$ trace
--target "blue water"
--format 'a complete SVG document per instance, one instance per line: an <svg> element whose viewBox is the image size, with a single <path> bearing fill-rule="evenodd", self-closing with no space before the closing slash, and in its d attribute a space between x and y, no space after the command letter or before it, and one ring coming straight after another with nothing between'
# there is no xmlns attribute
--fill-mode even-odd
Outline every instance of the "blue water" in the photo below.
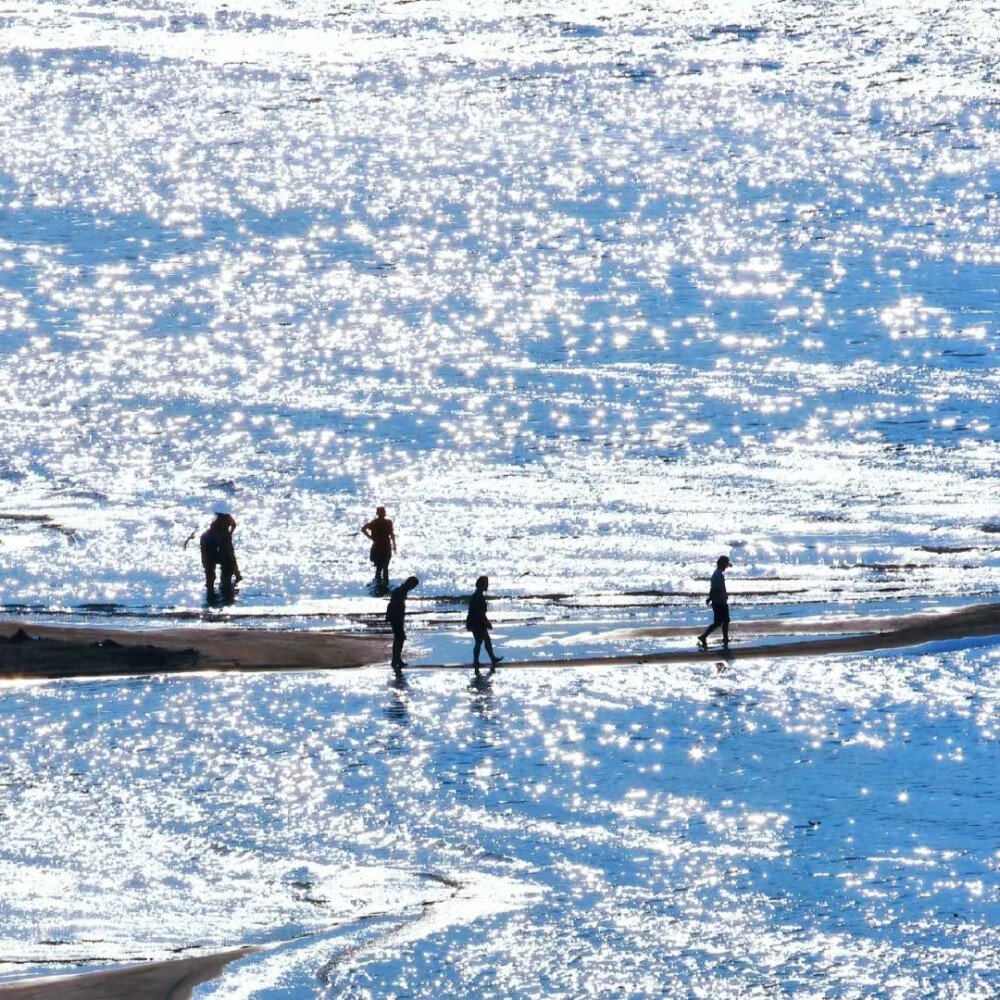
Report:
<svg viewBox="0 0 1000 1000"><path fill-rule="evenodd" d="M999 140L995 63L1000 27L987 4L717 2L659 10L614 3L537 4L251 2L12 2L0 19L0 617L150 626L207 620L273 627L373 629L382 611L360 527L384 503L400 537L393 578L417 573L410 658L461 663L469 656L458 599L489 572L499 651L543 657L637 649L622 627L694 624L716 555L729 552L736 619L891 612L992 600L997 569ZM741 667L719 681L711 664L669 680L653 671L498 677L490 693L467 691L465 673L413 677L409 691L386 689L382 670L343 678L199 678L4 689L7 873L0 959L3 977L68 956L84 964L319 933L248 962L205 991L313 996L332 957L347 995L501 992L507 995L988 996L997 971L991 796L993 645L929 653ZM234 511L244 584L233 608L206 609L192 536L222 503ZM663 745L639 771L635 747L603 736L605 723ZM558 763L562 740L594 765ZM845 749L830 733L880 733Z"/></svg>
<svg viewBox="0 0 1000 1000"><path fill-rule="evenodd" d="M611 996L990 996L996 994L1000 891L995 834L1000 796L995 769L1000 678L995 648L969 653L750 663L720 675L714 666L502 673L476 688L459 673L419 674L396 686L378 668L346 674L181 678L50 685L5 691L2 776L5 798L3 930L4 976L50 961L157 958L249 942L274 946L197 991L199 996Z"/></svg>

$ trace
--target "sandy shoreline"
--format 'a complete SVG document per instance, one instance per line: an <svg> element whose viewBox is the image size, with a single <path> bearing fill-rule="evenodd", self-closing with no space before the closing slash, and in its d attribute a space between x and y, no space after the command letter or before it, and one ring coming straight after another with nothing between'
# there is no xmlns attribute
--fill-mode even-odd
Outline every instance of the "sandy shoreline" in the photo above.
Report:
<svg viewBox="0 0 1000 1000"><path fill-rule="evenodd" d="M54 626L9 621L0 626L0 679L48 679L64 677L95 677L212 670L330 669L352 668L388 660L389 640L380 636L360 636L331 632L284 632L248 629L218 629L172 628L142 631L82 626Z"/></svg>
<svg viewBox="0 0 1000 1000"><path fill-rule="evenodd" d="M0 1000L188 1000L196 986L220 975L227 964L259 950L251 946L209 955L149 963L80 974L38 977L7 985L0 985Z"/></svg>

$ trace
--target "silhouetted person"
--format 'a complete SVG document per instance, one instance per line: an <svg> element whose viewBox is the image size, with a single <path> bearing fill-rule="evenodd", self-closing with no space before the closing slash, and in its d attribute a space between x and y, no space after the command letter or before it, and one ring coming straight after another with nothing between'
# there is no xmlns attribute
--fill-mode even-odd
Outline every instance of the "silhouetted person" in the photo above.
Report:
<svg viewBox="0 0 1000 1000"><path fill-rule="evenodd" d="M376 582L385 585L389 582L388 568L392 555L396 550L396 541L392 521L385 516L386 512L384 506L379 506L376 511L376 518L365 524L361 530L364 535L372 541L370 552L370 561L374 564L376 573Z"/></svg>
<svg viewBox="0 0 1000 1000"><path fill-rule="evenodd" d="M392 590L388 604L385 617L392 627L393 635L392 657L391 664L395 672L399 673L406 664L402 659L402 649L406 638L405 627L405 602L410 591L419 585L418 577L410 576L401 584Z"/></svg>
<svg viewBox="0 0 1000 1000"><path fill-rule="evenodd" d="M717 628L721 626L723 633L723 648L728 650L729 642L729 629L730 617L724 572L732 564L727 556L720 556L717 561L717 568L711 578L710 591L705 603L711 604L713 611L713 622L698 638L698 645L703 650L707 650L707 637Z"/></svg>
<svg viewBox="0 0 1000 1000"><path fill-rule="evenodd" d="M225 600L232 600L234 596L234 582L238 582L242 579L235 555L232 535L236 528L236 520L225 511L217 511L211 525L200 537L200 552L205 575L207 596L210 601L215 601L216 568L218 567L221 596Z"/></svg>
<svg viewBox="0 0 1000 1000"><path fill-rule="evenodd" d="M466 623L466 628L473 633L474 640L473 663L477 674L479 673L481 648L484 644L491 661L491 674L495 667L504 657L495 656L489 632L492 626L487 616L487 602L485 594L489 586L488 576L482 575L477 579L475 592L470 599Z"/></svg>

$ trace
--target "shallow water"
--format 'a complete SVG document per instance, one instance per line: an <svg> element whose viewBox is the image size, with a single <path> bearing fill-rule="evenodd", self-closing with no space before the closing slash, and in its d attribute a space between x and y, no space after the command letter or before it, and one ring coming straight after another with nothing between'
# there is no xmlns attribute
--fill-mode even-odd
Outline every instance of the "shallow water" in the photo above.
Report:
<svg viewBox="0 0 1000 1000"><path fill-rule="evenodd" d="M504 672L475 688L461 672L421 673L396 686L379 670L320 675L194 677L52 685L5 690L2 777L6 792L2 937L5 976L20 962L168 957L173 948L221 948L247 941L276 944L198 991L205 996L409 995L706 996L991 996L1000 973L996 750L1000 673L994 648L947 654L747 663L720 674L715 666Z"/></svg>
<svg viewBox="0 0 1000 1000"><path fill-rule="evenodd" d="M383 502L400 533L393 577L417 573L410 657L461 663L469 655L459 599L488 571L499 650L520 658L637 650L620 628L699 623L714 557L728 550L738 619L903 611L993 599L998 561L996 312L1000 233L996 15L983 3L717 2L656 11L618 3L383 3L13 0L0 14L0 595L7 616L151 626L206 620L279 627L373 628L382 614L359 528ZM997 979L993 645L981 642L915 654L699 667L499 675L488 692L467 690L467 673L418 674L399 691L377 670L338 676L198 677L3 688L0 768L5 824L0 960L5 978L45 962L164 957L173 949L284 941L198 995L392 995L991 996ZM244 584L234 608L205 609L193 536L220 502L233 508Z"/></svg>
<svg viewBox="0 0 1000 1000"><path fill-rule="evenodd" d="M401 534L396 573L417 572L431 593L465 593L484 569L507 594L690 588L729 547L745 580L792 579L827 599L992 593L996 457L997 110L990 68L998 25L980 4L718 4L658 14L612 3L480 11L477 5L261 3L240 10L211 3L13 4L0 27L4 151L0 152L0 356L5 454L0 466L0 511L52 519L2 522L3 601L40 609L110 606L155 613L199 606L198 560L184 541L224 501L238 517L244 608L356 595L371 576L359 528L384 501Z"/></svg>

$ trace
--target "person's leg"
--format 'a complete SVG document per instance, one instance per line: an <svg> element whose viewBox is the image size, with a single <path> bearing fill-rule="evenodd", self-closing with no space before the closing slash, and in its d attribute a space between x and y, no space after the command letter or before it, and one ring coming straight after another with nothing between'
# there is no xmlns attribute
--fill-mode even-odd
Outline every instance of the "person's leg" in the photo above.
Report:
<svg viewBox="0 0 1000 1000"><path fill-rule="evenodd" d="M389 580L388 566L391 555L391 551L387 552L382 549L373 546L371 554L371 560L375 567L375 578L377 583L388 584Z"/></svg>
<svg viewBox="0 0 1000 1000"><path fill-rule="evenodd" d="M234 582L233 584L234 568L230 562L220 563L220 587L221 593L224 599L232 599L234 592Z"/></svg>
<svg viewBox="0 0 1000 1000"><path fill-rule="evenodd" d="M698 637L698 643L703 649L707 647L707 638L718 626L717 622L713 621L713 623L704 630Z"/></svg>
<svg viewBox="0 0 1000 1000"><path fill-rule="evenodd" d="M474 633L474 641L473 662L474 666L478 667L480 662L480 651L485 637L479 633ZM488 636L485 636L486 639L488 643Z"/></svg>
<svg viewBox="0 0 1000 1000"><path fill-rule="evenodd" d="M730 618L728 604L720 607L716 615L717 620L721 622L723 633L723 644L724 648L728 648L729 642L729 630Z"/></svg>
<svg viewBox="0 0 1000 1000"><path fill-rule="evenodd" d="M393 668L398 670L405 665L402 659L402 650L406 635L404 629L393 629L392 664Z"/></svg>
<svg viewBox="0 0 1000 1000"><path fill-rule="evenodd" d="M484 644L488 655L492 664L498 663L502 658L495 655L493 648L491 638L487 632L484 637Z"/></svg>

